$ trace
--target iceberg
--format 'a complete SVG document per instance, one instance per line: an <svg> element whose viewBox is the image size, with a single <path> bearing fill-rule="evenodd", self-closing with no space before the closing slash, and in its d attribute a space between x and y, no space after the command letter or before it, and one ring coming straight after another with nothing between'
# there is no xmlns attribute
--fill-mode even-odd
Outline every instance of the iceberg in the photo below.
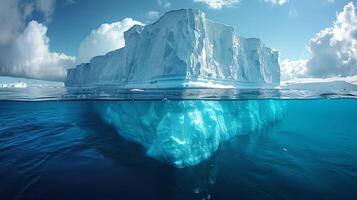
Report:
<svg viewBox="0 0 357 200"><path fill-rule="evenodd" d="M270 87L279 86L280 79L279 53L265 46L260 39L252 38L246 38L238 36L232 27L206 19L205 14L200 10L183 9L167 12L156 22L146 26L136 25L124 33L125 47L91 59L89 63L83 63L74 68L68 70L65 85L69 87L74 86L112 85L125 88L179 88L202 87Z"/></svg>
<svg viewBox="0 0 357 200"><path fill-rule="evenodd" d="M259 39L239 37L232 27L206 19L205 15L201 10L183 9L168 12L155 23L145 26L136 25L124 33L125 47L91 59L89 63L80 64L75 68L69 70L64 84L68 87L116 86L114 87L128 88L132 91L140 91L147 88L215 88L274 87L280 85L280 78L279 53L265 46ZM102 119L113 126L121 136L144 146L148 156L180 168L195 165L212 156L217 150L220 144L237 135L259 130L271 123L281 118L283 107L280 102L267 100L223 101L189 100L164 100L162 101L137 101L101 102L94 105Z"/></svg>
<svg viewBox="0 0 357 200"><path fill-rule="evenodd" d="M20 82L12 83L0 83L0 88L27 88L27 84L24 82L18 81Z"/></svg>
<svg viewBox="0 0 357 200"><path fill-rule="evenodd" d="M357 76L352 76L348 77L341 77L319 78L306 78L294 79L282 82L281 84L281 88L283 89L298 90L302 90L317 91L321 92L332 91L357 91Z"/></svg>
<svg viewBox="0 0 357 200"><path fill-rule="evenodd" d="M220 144L235 136L260 130L272 123L281 120L285 104L281 101L267 100L224 101L186 100L166 100L164 101L132 101L106 102L94 105L104 121L114 126L119 134L126 139L142 144L145 147L147 155L154 158L179 168L191 166L195 165L211 157L217 150Z"/></svg>

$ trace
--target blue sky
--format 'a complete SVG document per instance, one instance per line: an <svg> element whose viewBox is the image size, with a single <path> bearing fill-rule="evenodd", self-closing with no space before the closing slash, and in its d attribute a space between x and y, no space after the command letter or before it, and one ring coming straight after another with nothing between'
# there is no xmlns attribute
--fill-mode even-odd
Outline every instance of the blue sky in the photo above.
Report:
<svg viewBox="0 0 357 200"><path fill-rule="evenodd" d="M357 22L355 0L0 0L0 76L7 76L26 77L50 80L63 80L66 75L66 69L81 62L86 62L92 57L122 47L124 43L122 35L125 30L138 23L148 24L152 23L167 11L176 9L187 8L201 9L205 12L207 18L235 27L240 36L260 38L268 46L280 51L282 76L286 78L346 76L357 75ZM329 59L329 64L323 61Z"/></svg>
<svg viewBox="0 0 357 200"><path fill-rule="evenodd" d="M235 6L219 9L213 9L203 3L195 3L191 0L170 0L170 8L165 8L155 0L77 0L75 4L69 4L62 1L57 2L56 9L51 22L48 26L48 35L51 40L51 50L59 52L64 52L70 55L77 55L79 44L91 31L104 23L110 23L118 21L128 17L147 23L153 21L144 14L150 11L156 11L162 14L167 10L185 8L194 8L204 10L208 18L236 27L240 35L247 37L256 37L260 38L269 46L278 49L281 53L282 58L297 59L306 57L304 50L310 38L322 29L330 26L335 18L337 12L341 11L349 1L343 0L336 0L334 3L327 0L291 0L282 6L260 0L242 0Z"/></svg>

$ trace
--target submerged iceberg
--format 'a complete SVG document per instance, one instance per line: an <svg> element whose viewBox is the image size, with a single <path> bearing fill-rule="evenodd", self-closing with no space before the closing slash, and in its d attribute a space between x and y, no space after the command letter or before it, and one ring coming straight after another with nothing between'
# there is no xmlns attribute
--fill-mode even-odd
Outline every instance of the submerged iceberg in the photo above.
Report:
<svg viewBox="0 0 357 200"><path fill-rule="evenodd" d="M132 101L108 102L95 105L105 122L113 125L121 136L129 140L142 144L146 149L148 155L152 157L178 167L184 167L196 165L200 162L209 158L218 148L221 143L237 135L249 133L263 128L271 123L281 119L284 106L282 101L264 100L223 101L188 100L174 101Z"/></svg>
<svg viewBox="0 0 357 200"><path fill-rule="evenodd" d="M267 47L258 39L252 38L248 39L238 36L232 27L208 20L201 10L183 9L166 13L155 23L145 26L136 25L124 33L125 41L125 47L111 52L103 56L94 57L90 62L82 64L73 69L69 69L65 83L66 86L95 86L112 85L125 88L171 88L194 87L266 87L280 85L280 68L278 60L279 53ZM218 148L221 142L226 141L234 136L258 130L269 124L281 118L282 107L281 102L271 101L216 101L194 100L170 101L132 101L110 102L95 104L97 110L105 121L115 127L120 135L127 139L142 144L146 149L148 155L157 159L171 164L177 167L183 167L195 165L211 156Z"/></svg>
<svg viewBox="0 0 357 200"><path fill-rule="evenodd" d="M161 88L184 87L214 87L228 85L234 87L266 87L280 85L280 68L278 60L279 53L267 47L257 38L246 38L238 36L232 27L208 20L201 10L183 9L168 12L153 24L145 26L136 25L124 33L125 41L125 47L108 53L106 55L94 57L89 63L83 63L72 69L68 70L67 77L65 81L65 86L79 86L112 85L128 88Z"/></svg>

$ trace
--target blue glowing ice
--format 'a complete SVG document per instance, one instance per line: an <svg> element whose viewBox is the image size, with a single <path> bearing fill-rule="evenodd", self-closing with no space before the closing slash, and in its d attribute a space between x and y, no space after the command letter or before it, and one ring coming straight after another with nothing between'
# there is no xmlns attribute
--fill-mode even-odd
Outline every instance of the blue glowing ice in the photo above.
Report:
<svg viewBox="0 0 357 200"><path fill-rule="evenodd" d="M279 120L282 116L283 106L280 101L262 100L228 101L181 100L183 101L136 101L112 102L97 105L98 111L106 122L113 125L121 136L129 140L142 144L146 149L149 156L180 168L195 165L204 160L208 159L218 148L221 143L237 135L249 133L263 128L272 122Z"/></svg>

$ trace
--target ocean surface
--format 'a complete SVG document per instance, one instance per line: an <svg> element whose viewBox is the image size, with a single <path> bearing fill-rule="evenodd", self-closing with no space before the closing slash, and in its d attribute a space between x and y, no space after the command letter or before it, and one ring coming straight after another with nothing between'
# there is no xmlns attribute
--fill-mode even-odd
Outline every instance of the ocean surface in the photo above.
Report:
<svg viewBox="0 0 357 200"><path fill-rule="evenodd" d="M149 91L133 90L129 91L105 90L98 91L93 89L69 91L64 88L30 88L25 89L0 89L0 199L171 199L356 199L357 193L357 100L353 92L338 92L320 93L308 91L290 91L268 90L262 91L216 90L177 90L171 91L157 90ZM208 159L192 167L178 168L147 156L143 146L123 138L114 127L104 121L93 107L102 104L127 104L131 102L144 105L148 101L229 101L272 101L285 104L282 118L260 129L240 134L220 144L218 150Z"/></svg>

